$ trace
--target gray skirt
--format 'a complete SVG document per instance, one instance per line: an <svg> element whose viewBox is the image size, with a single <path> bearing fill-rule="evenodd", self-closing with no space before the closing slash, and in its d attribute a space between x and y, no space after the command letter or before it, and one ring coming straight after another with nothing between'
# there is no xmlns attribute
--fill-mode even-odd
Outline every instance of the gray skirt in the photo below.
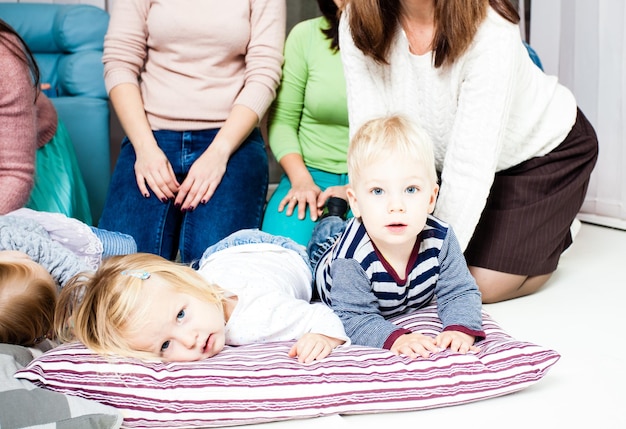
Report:
<svg viewBox="0 0 626 429"><path fill-rule="evenodd" d="M552 273L556 269L561 253L571 245L570 225L582 206L588 187L590 176L598 157L598 141L594 129L582 112L578 110L576 121L569 134L559 146L544 156L533 158L509 169L497 173L484 210L477 227L465 253L468 265L514 274L531 276Z"/></svg>

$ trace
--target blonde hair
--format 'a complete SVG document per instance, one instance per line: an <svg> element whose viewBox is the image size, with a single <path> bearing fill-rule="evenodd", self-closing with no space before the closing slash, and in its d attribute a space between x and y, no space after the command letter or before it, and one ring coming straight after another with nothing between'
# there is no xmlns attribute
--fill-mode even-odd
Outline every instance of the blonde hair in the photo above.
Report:
<svg viewBox="0 0 626 429"><path fill-rule="evenodd" d="M416 162L416 168L420 167L425 169L426 175L434 186L438 181L435 165L433 146L430 138L426 132L404 116L394 115L370 120L362 125L352 138L347 155L347 161L349 181L353 186L360 178L361 171L366 167L391 155L399 155L408 162Z"/></svg>
<svg viewBox="0 0 626 429"><path fill-rule="evenodd" d="M170 261L160 256L146 253L138 253L122 256L113 256L104 260L99 269L95 273L80 274L71 279L61 292L54 322L56 332L59 340L67 342L78 340L97 353L118 355L143 359L160 359L159 355L134 349L128 342L127 335L143 325L149 305L143 298L144 279L140 278L142 273L157 276L176 291L191 295L198 299L215 304L222 308L223 290L217 286L209 283L191 267Z"/></svg>
<svg viewBox="0 0 626 429"><path fill-rule="evenodd" d="M16 262L0 262L0 342L14 344L29 347L36 345L52 333L54 314L57 297L57 286L52 277L43 279L31 264Z"/></svg>

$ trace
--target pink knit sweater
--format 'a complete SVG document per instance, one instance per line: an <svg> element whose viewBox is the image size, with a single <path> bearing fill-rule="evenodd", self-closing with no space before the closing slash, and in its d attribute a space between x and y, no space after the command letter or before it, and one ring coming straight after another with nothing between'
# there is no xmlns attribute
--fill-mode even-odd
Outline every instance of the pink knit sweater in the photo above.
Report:
<svg viewBox="0 0 626 429"><path fill-rule="evenodd" d="M235 104L245 105L262 118L274 98L281 74L282 54L285 36L286 7L284 0L206 0L202 1L180 0L125 0L115 1L104 45L105 82L108 92L117 85L124 83L139 85L147 118L153 130L163 129L176 131L205 129L221 127Z"/></svg>
<svg viewBox="0 0 626 429"><path fill-rule="evenodd" d="M0 200L0 215L23 207L28 200L34 183L35 155L36 149L50 141L56 132L57 124L57 114L51 102L44 94L40 94L35 103L35 90L29 70L25 63L18 58L9 46L18 41L12 36L0 32L0 104L0 189L2 193Z"/></svg>

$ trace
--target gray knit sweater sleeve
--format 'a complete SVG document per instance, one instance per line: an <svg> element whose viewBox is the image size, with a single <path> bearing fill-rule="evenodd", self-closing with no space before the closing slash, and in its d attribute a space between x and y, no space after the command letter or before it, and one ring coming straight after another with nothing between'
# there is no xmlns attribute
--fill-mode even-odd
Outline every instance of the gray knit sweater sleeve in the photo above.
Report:
<svg viewBox="0 0 626 429"><path fill-rule="evenodd" d="M71 277L80 272L91 270L75 254L56 241L52 240L47 231L38 223L31 219L20 218L16 216L0 216L0 250L12 250L21 251L29 255L33 261L37 262L47 269L61 288Z"/></svg>
<svg viewBox="0 0 626 429"><path fill-rule="evenodd" d="M371 281L357 260L340 258L333 261L330 269L333 281L329 294L330 306L343 323L346 333L350 338L353 344L379 348L384 348L386 340L400 328L382 316L378 306L378 299L372 290Z"/></svg>

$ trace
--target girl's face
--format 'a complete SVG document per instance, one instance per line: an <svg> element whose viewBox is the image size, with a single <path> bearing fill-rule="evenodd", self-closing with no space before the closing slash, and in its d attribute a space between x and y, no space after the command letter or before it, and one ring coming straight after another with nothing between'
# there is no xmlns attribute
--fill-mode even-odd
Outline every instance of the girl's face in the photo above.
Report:
<svg viewBox="0 0 626 429"><path fill-rule="evenodd" d="M342 10L344 6L345 2L345 0L333 0L339 10Z"/></svg>
<svg viewBox="0 0 626 429"><path fill-rule="evenodd" d="M225 321L224 313L217 305L177 291L158 276L153 274L149 279L144 280L143 286L143 295L147 308L144 326L132 326L132 333L127 334L132 348L137 350L150 352L164 361L173 362L197 361L214 356L222 350L225 344L225 335L224 331Z"/></svg>
<svg viewBox="0 0 626 429"><path fill-rule="evenodd" d="M425 226L427 215L433 212L439 185L432 182L418 162L405 159L401 156L393 154L384 159L362 167L358 179L348 189L348 196L353 214L361 219L372 241L384 254L386 250L392 253L394 249L412 249L418 235Z"/></svg>

